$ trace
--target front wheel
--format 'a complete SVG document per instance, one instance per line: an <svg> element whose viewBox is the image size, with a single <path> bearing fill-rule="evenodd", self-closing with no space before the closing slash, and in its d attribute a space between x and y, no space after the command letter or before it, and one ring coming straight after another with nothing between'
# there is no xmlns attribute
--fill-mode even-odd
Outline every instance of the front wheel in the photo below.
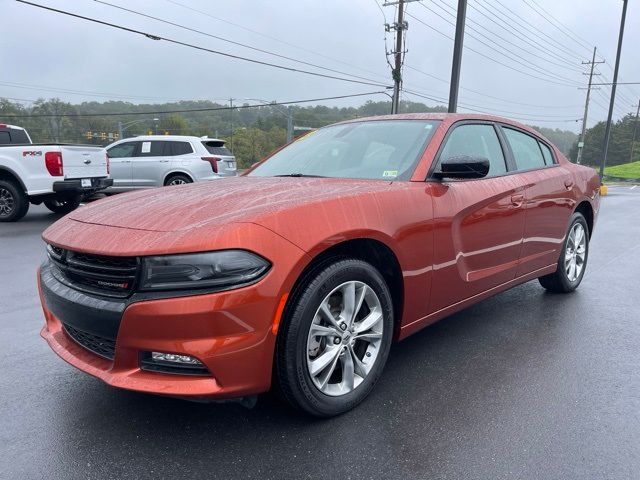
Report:
<svg viewBox="0 0 640 480"><path fill-rule="evenodd" d="M80 204L82 200L82 195L75 195L68 197L58 197L48 200L44 200L44 205L51 211L58 214L65 214L69 213L77 208Z"/></svg>
<svg viewBox="0 0 640 480"><path fill-rule="evenodd" d="M554 273L539 278L540 284L546 289L553 292L562 293L567 293L575 290L580 284L585 272L589 250L589 231L587 223L584 216L581 213L577 212L573 214L556 269Z"/></svg>
<svg viewBox="0 0 640 480"><path fill-rule="evenodd" d="M0 179L0 222L12 222L17 221L25 216L29 208L29 201L25 192L15 183L8 180Z"/></svg>
<svg viewBox="0 0 640 480"><path fill-rule="evenodd" d="M294 406L315 416L328 417L344 413L359 404L370 393L381 374L389 353L394 325L391 295L383 277L372 265L357 259L343 259L317 269L305 277L294 295L283 319L276 352L276 365L280 387L285 398Z"/></svg>

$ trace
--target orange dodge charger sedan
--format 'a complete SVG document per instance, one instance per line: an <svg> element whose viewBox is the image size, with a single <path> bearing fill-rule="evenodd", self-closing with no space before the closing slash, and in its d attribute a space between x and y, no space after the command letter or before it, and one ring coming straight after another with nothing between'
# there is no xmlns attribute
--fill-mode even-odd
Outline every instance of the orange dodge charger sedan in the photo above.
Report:
<svg viewBox="0 0 640 480"><path fill-rule="evenodd" d="M583 279L599 203L600 181L593 169L572 164L546 139L524 125L491 116L451 114L412 114L360 119L325 127L284 147L240 177L123 194L77 209L43 232L49 258L39 269L39 286L46 324L41 333L54 351L73 366L118 388L200 400L251 399L277 385L291 404L310 414L327 417L345 412L365 399L381 375L392 344L441 318L506 289L537 278L546 290L572 292Z"/></svg>

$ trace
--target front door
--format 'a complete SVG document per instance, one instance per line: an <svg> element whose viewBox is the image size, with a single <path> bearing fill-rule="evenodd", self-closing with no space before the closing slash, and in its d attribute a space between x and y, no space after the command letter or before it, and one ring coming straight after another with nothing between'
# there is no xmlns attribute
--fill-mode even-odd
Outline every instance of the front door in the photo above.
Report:
<svg viewBox="0 0 640 480"><path fill-rule="evenodd" d="M165 175L168 173L171 166L171 159L170 142L166 141L148 140L141 140L140 147L137 151L136 157L132 163L132 171L133 185L138 188L153 187L162 186Z"/></svg>
<svg viewBox="0 0 640 480"><path fill-rule="evenodd" d="M452 126L436 159L436 172L440 162L448 157L467 156L487 158L490 162L490 169L486 178L471 180L444 180L432 183L434 214L434 280L431 292L431 311L437 311L509 281L515 279L524 232L525 220L523 205L525 189L517 175L508 175L506 150L493 123L465 123Z"/></svg>

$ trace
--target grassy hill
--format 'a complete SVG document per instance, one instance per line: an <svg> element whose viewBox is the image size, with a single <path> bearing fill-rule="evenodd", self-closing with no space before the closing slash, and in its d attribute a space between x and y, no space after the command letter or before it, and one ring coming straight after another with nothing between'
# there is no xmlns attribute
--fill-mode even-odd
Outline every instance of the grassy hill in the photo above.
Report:
<svg viewBox="0 0 640 480"><path fill-rule="evenodd" d="M634 179L640 179L640 160L635 162L629 163L608 167L605 168L605 175L608 176L621 178Z"/></svg>

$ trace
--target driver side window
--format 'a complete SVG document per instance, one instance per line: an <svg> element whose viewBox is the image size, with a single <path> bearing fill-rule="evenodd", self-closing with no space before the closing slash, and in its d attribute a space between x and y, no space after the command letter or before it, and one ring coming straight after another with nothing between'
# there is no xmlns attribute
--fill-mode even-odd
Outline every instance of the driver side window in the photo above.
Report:
<svg viewBox="0 0 640 480"><path fill-rule="evenodd" d="M440 163L448 158L464 156L471 157L483 157L489 160L490 164L490 168L487 177L495 176L505 174L507 171L506 163L503 151L495 130L493 126L488 124L465 124L454 128L447 139L438 159L438 164L435 171L440 172Z"/></svg>

